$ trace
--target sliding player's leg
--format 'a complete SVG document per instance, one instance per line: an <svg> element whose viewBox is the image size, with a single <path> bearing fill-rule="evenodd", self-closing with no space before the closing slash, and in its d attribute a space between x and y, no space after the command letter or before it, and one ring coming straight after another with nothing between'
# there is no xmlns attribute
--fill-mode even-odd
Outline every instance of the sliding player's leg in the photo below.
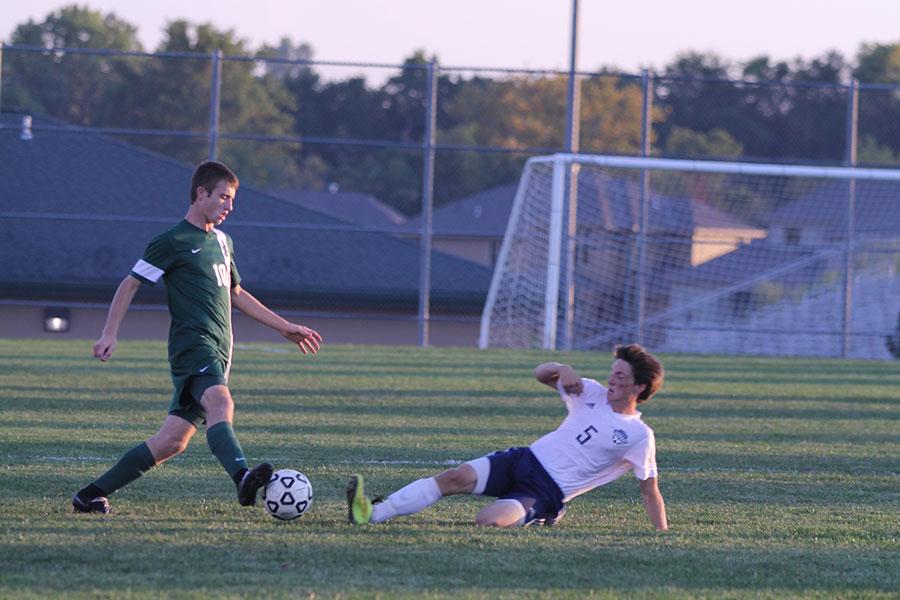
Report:
<svg viewBox="0 0 900 600"><path fill-rule="evenodd" d="M395 517L417 513L432 505L443 497L457 494L478 493L479 478L485 480L490 467L486 456L445 471L433 477L424 478L414 481L393 493L383 500L373 505L364 494L362 476L354 475L347 485L348 519L353 524L372 523L380 523Z"/></svg>
<svg viewBox="0 0 900 600"><path fill-rule="evenodd" d="M496 527L514 527L538 524L551 525L559 521L565 511L562 492L534 455L529 448L511 448L507 450L490 455L490 470L488 479L483 494L499 498L495 502L481 510L476 517L476 525Z"/></svg>
<svg viewBox="0 0 900 600"><path fill-rule="evenodd" d="M490 527L514 527L524 525L528 512L519 499L509 498L504 499L499 499L484 508L476 515L475 524L479 526Z"/></svg>

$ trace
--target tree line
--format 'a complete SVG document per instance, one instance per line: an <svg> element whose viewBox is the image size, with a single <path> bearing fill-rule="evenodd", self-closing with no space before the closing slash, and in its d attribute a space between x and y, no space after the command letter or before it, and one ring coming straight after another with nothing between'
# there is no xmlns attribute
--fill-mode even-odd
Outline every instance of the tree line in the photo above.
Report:
<svg viewBox="0 0 900 600"><path fill-rule="evenodd" d="M368 192L407 214L417 213L421 191L422 155L420 147L425 133L426 71L420 67L437 58L418 50L385 82L371 86L365 78L324 79L311 61L313 48L285 37L278 45L252 48L233 31L176 19L167 24L155 57L51 52L59 48L92 48L143 52L135 26L115 16L73 5L16 26L9 39L12 45L44 47L48 53L5 51L3 58L3 110L29 110L76 125L198 132L198 136L128 136L128 141L192 163L206 156L205 132L209 121L210 60L188 58L186 54L222 51L225 56L248 59L224 61L222 74L220 131L243 137L221 140L220 157L234 166L244 179L262 187L294 187L317 190L337 181L341 189ZM654 156L840 163L846 155L847 84L853 77L862 82L900 83L900 44L863 44L853 62L835 51L816 58L779 61L763 56L739 64L710 53L683 53L654 75L652 146ZM439 145L435 178L435 200L438 205L495 185L515 181L527 156L562 149L565 137L566 75L505 74L497 77L441 71L437 83L437 138ZM642 89L640 79L603 67L581 81L580 148L586 152L634 155L640 150ZM865 89L860 99L859 163L890 166L900 162L900 94L891 89ZM327 140L362 140L389 144L331 143ZM286 141L257 140L262 135Z"/></svg>

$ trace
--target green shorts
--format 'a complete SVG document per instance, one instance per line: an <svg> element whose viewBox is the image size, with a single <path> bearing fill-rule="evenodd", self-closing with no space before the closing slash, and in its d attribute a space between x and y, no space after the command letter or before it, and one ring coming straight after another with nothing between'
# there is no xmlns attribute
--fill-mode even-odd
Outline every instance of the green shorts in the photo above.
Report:
<svg viewBox="0 0 900 600"><path fill-rule="evenodd" d="M183 418L198 428L206 422L206 413L200 402L203 393L210 387L217 385L227 385L224 362L219 359L211 359L207 361L200 361L205 363L185 373L172 373L172 380L175 389L168 414Z"/></svg>

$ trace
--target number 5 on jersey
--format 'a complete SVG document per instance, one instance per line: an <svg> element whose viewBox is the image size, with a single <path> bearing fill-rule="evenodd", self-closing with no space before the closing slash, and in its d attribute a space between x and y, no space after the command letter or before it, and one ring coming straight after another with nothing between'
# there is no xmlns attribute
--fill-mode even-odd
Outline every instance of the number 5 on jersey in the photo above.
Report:
<svg viewBox="0 0 900 600"><path fill-rule="evenodd" d="M217 283L219 287L230 287L230 273L228 267L224 264L213 264L213 269L216 277Z"/></svg>
<svg viewBox="0 0 900 600"><path fill-rule="evenodd" d="M589 425L584 431L583 433L577 435L576 438L580 445L586 444L591 438L593 433L598 433L598 431L593 425Z"/></svg>

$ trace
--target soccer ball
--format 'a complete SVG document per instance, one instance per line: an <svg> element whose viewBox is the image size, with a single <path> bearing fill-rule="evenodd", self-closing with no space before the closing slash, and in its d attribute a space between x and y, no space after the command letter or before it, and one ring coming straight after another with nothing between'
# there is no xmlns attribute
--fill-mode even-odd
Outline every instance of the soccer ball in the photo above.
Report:
<svg viewBox="0 0 900 600"><path fill-rule="evenodd" d="M274 472L268 484L264 487L262 497L266 512L277 519L284 520L293 520L305 514L311 506L313 501L313 492L311 484L307 477L298 471L290 469L282 469Z"/></svg>

